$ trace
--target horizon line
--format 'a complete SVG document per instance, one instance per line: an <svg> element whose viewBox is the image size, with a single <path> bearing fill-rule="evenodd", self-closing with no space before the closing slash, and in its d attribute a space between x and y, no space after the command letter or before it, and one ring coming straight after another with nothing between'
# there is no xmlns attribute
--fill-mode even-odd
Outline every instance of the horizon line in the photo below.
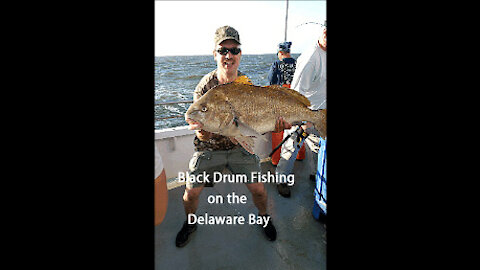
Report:
<svg viewBox="0 0 480 270"><path fill-rule="evenodd" d="M156 55L153 57L161 57L178 56L212 56L212 54L187 54L181 55L177 54L175 55L171 54L173 55ZM277 53L249 53L247 54L242 54L245 55L263 55L268 54L277 55ZM293 52L290 54L301 54L301 52Z"/></svg>

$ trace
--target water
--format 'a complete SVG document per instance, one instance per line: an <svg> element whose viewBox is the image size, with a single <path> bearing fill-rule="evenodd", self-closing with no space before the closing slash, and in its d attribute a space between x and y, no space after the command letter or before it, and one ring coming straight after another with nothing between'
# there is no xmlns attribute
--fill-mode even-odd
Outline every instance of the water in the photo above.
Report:
<svg viewBox="0 0 480 270"><path fill-rule="evenodd" d="M171 56L155 57L155 103L161 102L193 100L193 92L200 79L206 74L217 67L212 54L202 56ZM263 86L268 85L267 78L270 66L274 61L278 59L276 54L264 54L262 55L243 55L240 63L239 70L249 77L254 84ZM184 104L166 105L155 105L155 129L159 129L187 125L183 116L191 103L182 103ZM174 116L181 115L182 117L161 120L158 118L165 117ZM292 55L293 58L297 59L299 55Z"/></svg>

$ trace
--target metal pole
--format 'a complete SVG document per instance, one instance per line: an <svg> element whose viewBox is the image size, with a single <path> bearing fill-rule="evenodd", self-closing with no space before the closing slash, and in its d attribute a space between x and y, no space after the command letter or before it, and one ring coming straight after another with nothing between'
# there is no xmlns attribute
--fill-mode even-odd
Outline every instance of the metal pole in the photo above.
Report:
<svg viewBox="0 0 480 270"><path fill-rule="evenodd" d="M286 0L286 11L285 26L285 40L284 40L286 43L287 39L287 29L288 13L288 0Z"/></svg>

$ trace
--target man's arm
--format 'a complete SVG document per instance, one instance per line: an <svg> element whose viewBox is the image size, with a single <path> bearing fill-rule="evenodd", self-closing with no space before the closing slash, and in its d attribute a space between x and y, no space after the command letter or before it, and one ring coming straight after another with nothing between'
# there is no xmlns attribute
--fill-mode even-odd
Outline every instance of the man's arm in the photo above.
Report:
<svg viewBox="0 0 480 270"><path fill-rule="evenodd" d="M276 64L276 62L274 62L271 66L269 71L268 78L269 85L279 84L278 83L278 75L277 77L278 68Z"/></svg>

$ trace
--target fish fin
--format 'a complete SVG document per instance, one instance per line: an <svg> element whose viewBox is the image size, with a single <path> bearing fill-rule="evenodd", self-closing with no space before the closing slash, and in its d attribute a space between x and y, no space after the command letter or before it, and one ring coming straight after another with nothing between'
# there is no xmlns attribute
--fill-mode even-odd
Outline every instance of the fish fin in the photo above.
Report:
<svg viewBox="0 0 480 270"><path fill-rule="evenodd" d="M314 111L316 115L316 119L313 122L314 125L316 130L318 131L321 137L325 139L326 135L326 116L327 110L325 109L321 109Z"/></svg>
<svg viewBox="0 0 480 270"><path fill-rule="evenodd" d="M265 135L261 135L260 138L266 142L270 142L266 137Z"/></svg>
<svg viewBox="0 0 480 270"><path fill-rule="evenodd" d="M254 154L254 149L255 143L252 137L245 136L239 135L241 136L235 136L234 139L247 151L252 154Z"/></svg>
<svg viewBox="0 0 480 270"><path fill-rule="evenodd" d="M251 137L260 138L263 140L267 142L270 141L264 135L259 133L253 129L249 126L245 124L238 120L238 118L235 118L235 122L240 131L243 136L247 136Z"/></svg>
<svg viewBox="0 0 480 270"><path fill-rule="evenodd" d="M266 86L266 87L280 91L281 91L295 98L308 107L312 105L311 104L310 101L306 97L295 90L277 85L269 85L271 86Z"/></svg>
<svg viewBox="0 0 480 270"><path fill-rule="evenodd" d="M253 85L253 84L249 78L245 75L244 75L237 77L237 79L233 82L237 83L241 83L244 84Z"/></svg>
<svg viewBox="0 0 480 270"><path fill-rule="evenodd" d="M260 137L261 135L249 126L240 121L238 118L235 118L235 122L236 124L243 136L247 136Z"/></svg>

